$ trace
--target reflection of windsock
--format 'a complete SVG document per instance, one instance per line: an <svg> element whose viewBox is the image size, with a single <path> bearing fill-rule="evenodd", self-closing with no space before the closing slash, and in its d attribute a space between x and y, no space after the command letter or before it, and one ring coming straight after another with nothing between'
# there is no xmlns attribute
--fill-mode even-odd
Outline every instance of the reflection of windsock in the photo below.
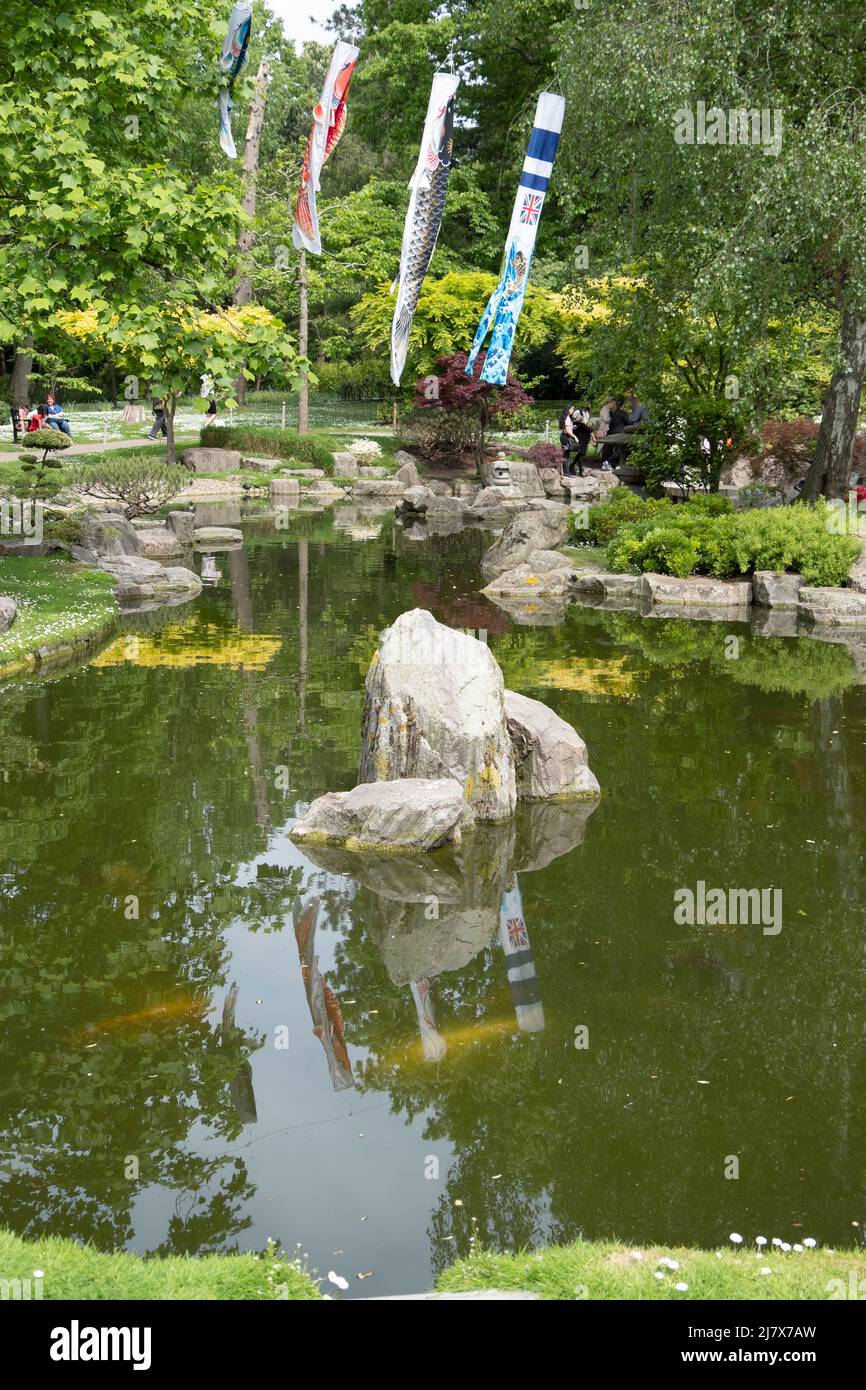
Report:
<svg viewBox="0 0 866 1390"><path fill-rule="evenodd" d="M354 1082L350 1058L344 1040L343 1021L339 1003L325 977L320 971L314 948L319 902L318 898L312 898L296 921L295 934L308 1006L314 1026L313 1033L319 1039L325 1052L334 1091L354 1087Z"/></svg>
<svg viewBox="0 0 866 1390"><path fill-rule="evenodd" d="M410 986L417 1012L423 1054L425 1061L440 1061L444 1058L447 1048L446 1042L437 1031L430 992L431 983L427 978L410 984Z"/></svg>
<svg viewBox="0 0 866 1390"><path fill-rule="evenodd" d="M500 940L506 956L508 978L512 991L518 1027L525 1032L541 1032L545 1026L543 1008L526 926L518 878L515 873L511 887L503 892L500 907Z"/></svg>

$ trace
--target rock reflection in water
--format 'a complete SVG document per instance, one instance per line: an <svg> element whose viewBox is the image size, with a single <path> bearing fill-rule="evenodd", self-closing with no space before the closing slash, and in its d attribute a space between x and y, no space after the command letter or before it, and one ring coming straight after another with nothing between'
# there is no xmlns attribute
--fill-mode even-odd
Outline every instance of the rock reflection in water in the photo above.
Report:
<svg viewBox="0 0 866 1390"><path fill-rule="evenodd" d="M415 857L354 853L338 847L304 845L304 855L321 869L350 878L359 886L354 907L378 950L392 984L411 990L417 1014L422 1054L426 1061L442 1061L448 1042L437 1032L431 985L440 974L460 971L479 953L498 939L503 949L518 1029L534 1033L544 1029L544 1015L521 898L519 875L539 870L581 845L597 802L546 802L519 805L515 816L503 825L479 824L457 847Z"/></svg>

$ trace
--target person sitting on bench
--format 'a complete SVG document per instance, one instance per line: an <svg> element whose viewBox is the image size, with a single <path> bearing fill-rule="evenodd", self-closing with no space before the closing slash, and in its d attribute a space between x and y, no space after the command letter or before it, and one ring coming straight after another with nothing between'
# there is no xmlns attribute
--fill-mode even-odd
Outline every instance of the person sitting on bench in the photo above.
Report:
<svg viewBox="0 0 866 1390"><path fill-rule="evenodd" d="M44 413L47 425L51 428L65 433L71 440L72 436L70 425L64 414L62 406L58 403L53 394L48 394L44 408Z"/></svg>

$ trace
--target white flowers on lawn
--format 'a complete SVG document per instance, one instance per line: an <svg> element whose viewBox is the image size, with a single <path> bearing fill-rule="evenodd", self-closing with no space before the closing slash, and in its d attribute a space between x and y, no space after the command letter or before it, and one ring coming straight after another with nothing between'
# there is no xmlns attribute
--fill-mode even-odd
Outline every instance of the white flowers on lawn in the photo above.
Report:
<svg viewBox="0 0 866 1390"><path fill-rule="evenodd" d="M350 451L359 463L369 464L382 457L382 447L377 441L367 438L353 439L350 445Z"/></svg>
<svg viewBox="0 0 866 1390"><path fill-rule="evenodd" d="M743 1243L743 1236L735 1232L730 1234L729 1238L732 1243L736 1245L739 1245Z"/></svg>

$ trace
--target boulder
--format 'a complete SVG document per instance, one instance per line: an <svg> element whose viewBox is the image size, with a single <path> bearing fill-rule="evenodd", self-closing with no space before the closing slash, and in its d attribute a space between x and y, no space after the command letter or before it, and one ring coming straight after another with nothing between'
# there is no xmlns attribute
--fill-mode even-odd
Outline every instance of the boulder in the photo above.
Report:
<svg viewBox="0 0 866 1390"><path fill-rule="evenodd" d="M532 553L527 561L496 577L482 592L489 597L523 597L538 598L561 597L570 591L579 573L564 555L556 551L538 551Z"/></svg>
<svg viewBox="0 0 866 1390"><path fill-rule="evenodd" d="M807 621L816 625L850 627L866 627L866 593L846 588L822 587L804 587L800 589L798 613Z"/></svg>
<svg viewBox="0 0 866 1390"><path fill-rule="evenodd" d="M173 594L181 594L192 598L201 591L202 585L198 576L192 571L182 567L164 567L157 561L138 556L100 558L98 567L111 575L117 582L116 594L118 598L134 597L138 598L167 597Z"/></svg>
<svg viewBox="0 0 866 1390"><path fill-rule="evenodd" d="M272 457L252 456L242 455L242 468L269 473L281 468L283 465L283 461L281 457Z"/></svg>
<svg viewBox="0 0 866 1390"><path fill-rule="evenodd" d="M397 480L401 482L408 488L418 486L421 482L421 480L416 463L410 458L403 462L394 475Z"/></svg>
<svg viewBox="0 0 866 1390"><path fill-rule="evenodd" d="M347 451L336 451L332 453L335 476L350 478L354 479L358 477L358 463L355 455Z"/></svg>
<svg viewBox="0 0 866 1390"><path fill-rule="evenodd" d="M383 479L387 477L388 473L388 469L383 465L359 465L359 474L361 478L372 479Z"/></svg>
<svg viewBox="0 0 866 1390"><path fill-rule="evenodd" d="M462 520L467 513L468 505L465 499L449 495L438 495L433 493L426 509L426 514L428 522L434 519L438 520L449 519Z"/></svg>
<svg viewBox="0 0 866 1390"><path fill-rule="evenodd" d="M513 754L505 717L502 673L486 645L461 632L440 624L426 609L406 611L383 633L365 680L366 697L362 725L360 776L362 782L411 777L455 778L478 819L496 821L509 817L517 804Z"/></svg>
<svg viewBox="0 0 866 1390"><path fill-rule="evenodd" d="M575 593L601 599L633 599L636 603L639 576L628 574L616 574L605 572L586 571L579 574L574 583Z"/></svg>
<svg viewBox="0 0 866 1390"><path fill-rule="evenodd" d="M308 496L319 497L326 497L331 500L345 496L345 490L336 484L329 478L315 479L309 486L306 491Z"/></svg>
<svg viewBox="0 0 866 1390"><path fill-rule="evenodd" d="M562 499L564 492L569 491L563 487L563 477L560 471L555 468L538 469L540 479L545 495L555 499Z"/></svg>
<svg viewBox="0 0 866 1390"><path fill-rule="evenodd" d="M566 535L568 510L564 507L519 513L511 519L500 537L482 558L481 568L484 578L489 581L527 561L534 552L552 550L561 545Z"/></svg>
<svg viewBox="0 0 866 1390"><path fill-rule="evenodd" d="M566 476L562 478L561 485L570 496L572 505L596 505L606 501L612 489L621 485L619 480L613 473L598 469L586 470L585 477L576 477Z"/></svg>
<svg viewBox="0 0 866 1390"><path fill-rule="evenodd" d="M195 447L184 450L181 457L185 466L195 472L220 473L236 472L242 467L242 456L240 451L208 447Z"/></svg>
<svg viewBox="0 0 866 1390"><path fill-rule="evenodd" d="M176 510L168 513L166 525L175 535L182 546L187 547L192 545L194 541L194 534L195 516L194 512Z"/></svg>
<svg viewBox="0 0 866 1390"><path fill-rule="evenodd" d="M404 484L395 478L370 478L362 477L352 486L352 497L356 499L373 498L397 498L402 497L406 489Z"/></svg>
<svg viewBox="0 0 866 1390"><path fill-rule="evenodd" d="M794 609L798 608L800 591L804 583L802 575L791 573L767 571L757 571L753 576L753 603L762 607L774 609Z"/></svg>
<svg viewBox="0 0 866 1390"><path fill-rule="evenodd" d="M17 607L16 602L12 599L4 596L0 596L0 633L7 631L13 623L17 615Z"/></svg>
<svg viewBox="0 0 866 1390"><path fill-rule="evenodd" d="M859 592L866 592L866 544L852 567L849 577L849 583L852 588Z"/></svg>
<svg viewBox="0 0 866 1390"><path fill-rule="evenodd" d="M300 484L297 477L280 477L271 479L269 489L271 498L298 498L300 494Z"/></svg>
<svg viewBox="0 0 866 1390"><path fill-rule="evenodd" d="M514 750L517 793L519 800L589 800L600 796L599 783L588 766L586 745L573 728L543 703L511 691L505 691L505 708L508 728Z"/></svg>
<svg viewBox="0 0 866 1390"><path fill-rule="evenodd" d="M164 527L151 527L138 531L139 553L147 558L159 560L178 558L182 556L183 549L179 540L174 531Z"/></svg>
<svg viewBox="0 0 866 1390"><path fill-rule="evenodd" d="M243 539L243 532L239 529L230 526L195 526L194 535L195 543L199 546L208 546L241 543Z"/></svg>
<svg viewBox="0 0 866 1390"><path fill-rule="evenodd" d="M138 535L126 517L117 512L96 512L86 511L81 518L81 546L100 556L138 555L139 551Z"/></svg>
<svg viewBox="0 0 866 1390"><path fill-rule="evenodd" d="M544 485L540 477L538 468L533 462L525 460L510 460L509 467L510 485L525 497L543 497L545 493Z"/></svg>
<svg viewBox="0 0 866 1390"><path fill-rule="evenodd" d="M752 601L752 586L750 580L730 581L698 576L679 578L651 573L646 573L640 576L635 592L638 598L653 605L659 604L671 607L689 607L714 606L727 609L748 606Z"/></svg>
<svg viewBox="0 0 866 1390"><path fill-rule="evenodd" d="M346 792L328 793L314 801L289 834L294 841L342 845L351 850L425 851L459 841L463 826L472 823L472 815L464 798L462 784L451 778L411 778L365 782Z"/></svg>
<svg viewBox="0 0 866 1390"><path fill-rule="evenodd" d="M397 505L396 511L417 514L422 514L426 512L429 505L435 498L435 494L427 487L420 485L409 486Z"/></svg>
<svg viewBox="0 0 866 1390"><path fill-rule="evenodd" d="M398 449L393 456L394 461L400 469L405 465L409 464L417 467L416 458L410 453L403 449Z"/></svg>

